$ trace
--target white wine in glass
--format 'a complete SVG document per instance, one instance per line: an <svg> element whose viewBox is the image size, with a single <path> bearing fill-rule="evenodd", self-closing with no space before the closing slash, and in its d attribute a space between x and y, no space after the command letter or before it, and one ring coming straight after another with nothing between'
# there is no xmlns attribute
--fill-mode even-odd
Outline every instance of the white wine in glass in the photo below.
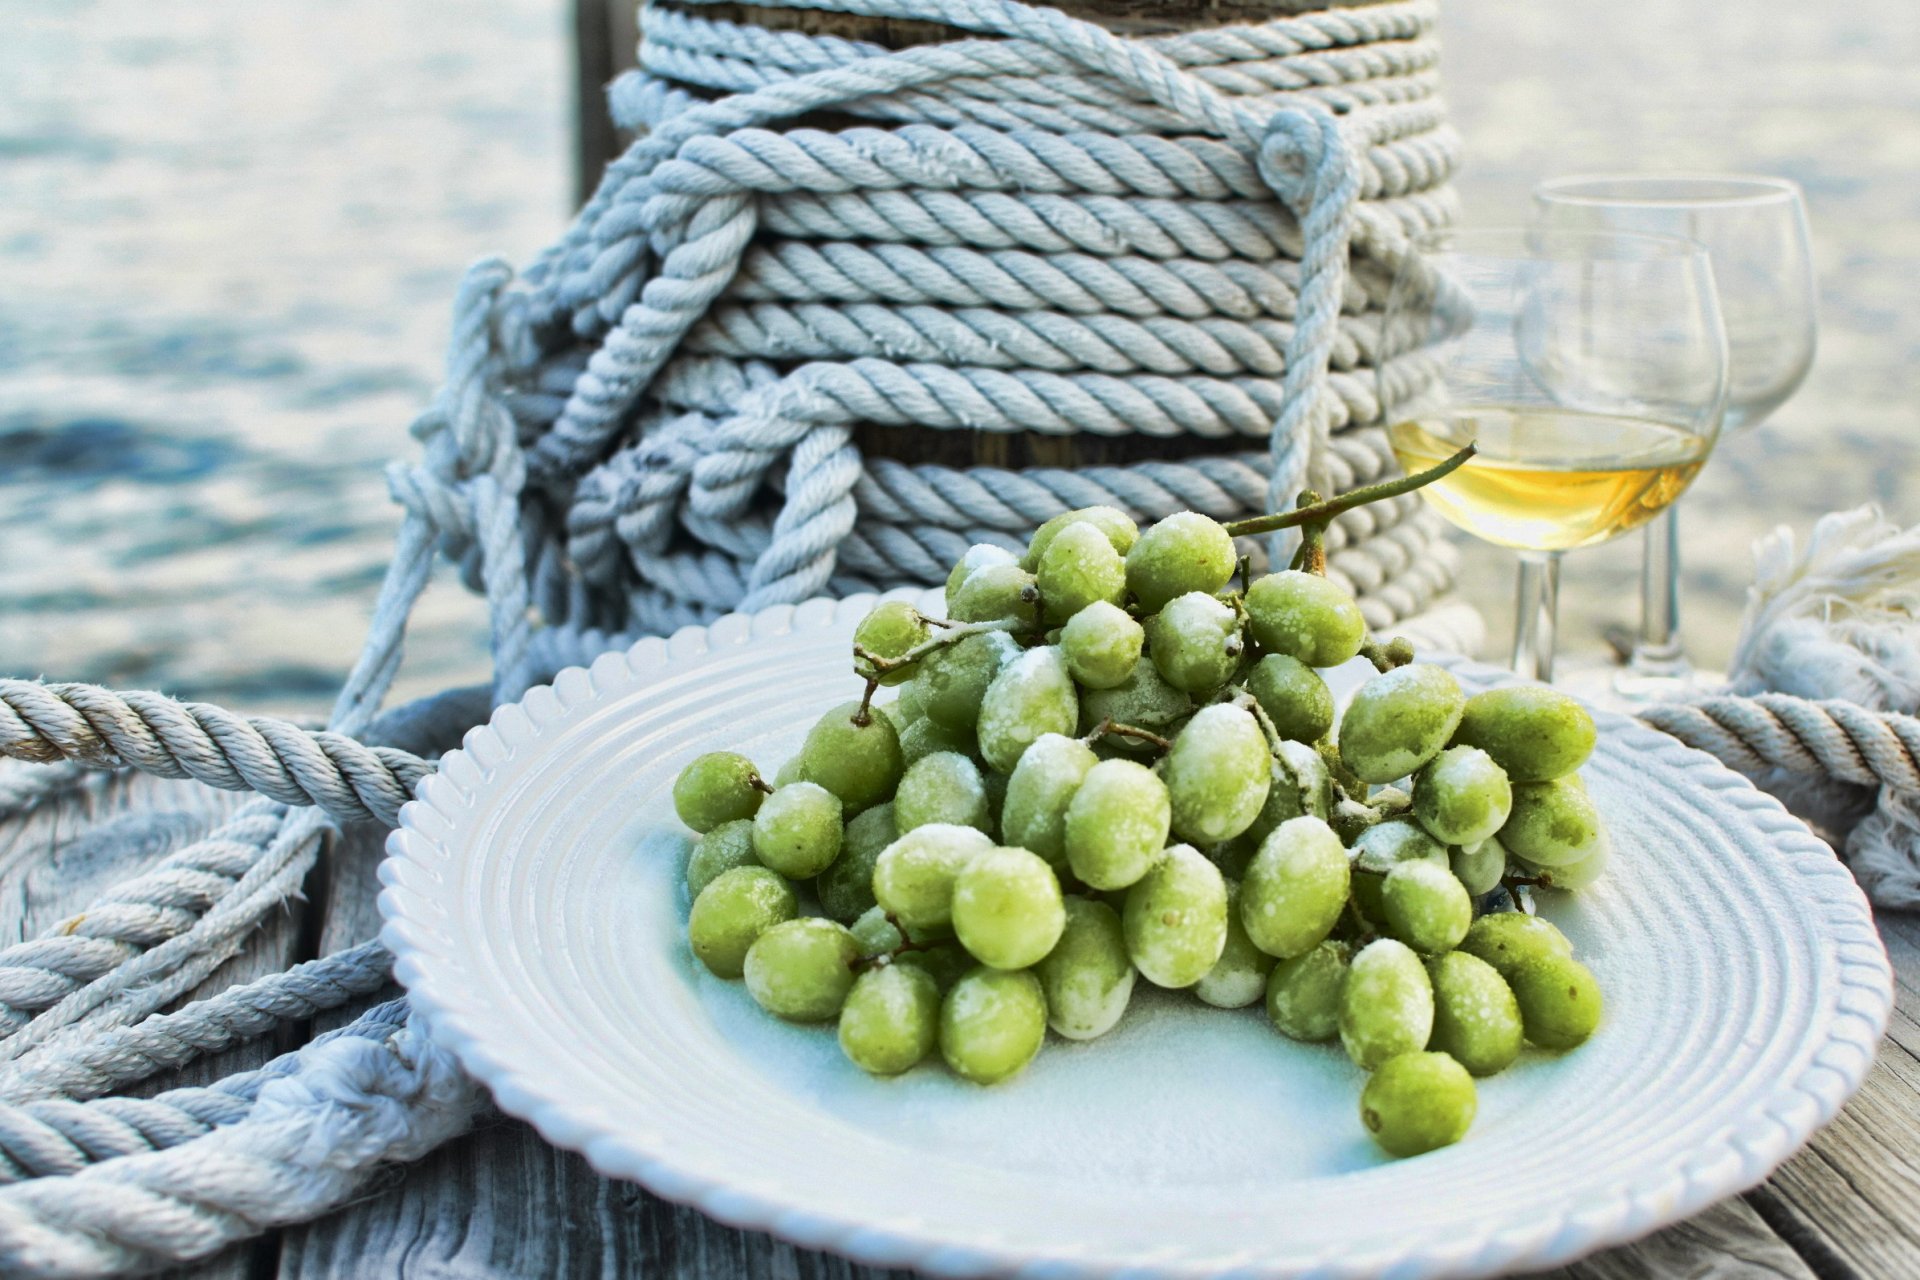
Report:
<svg viewBox="0 0 1920 1280"><path fill-rule="evenodd" d="M1419 241L1396 275L1383 314L1382 345L1427 370L1410 396L1401 384L1380 383L1392 447L1407 472L1424 470L1472 442L1478 453L1465 466L1419 492L1445 518L1468 533L1521 554L1512 666L1523 676L1551 680L1560 555L1644 525L1672 504L1702 468L1720 428L1726 393L1727 343L1705 251L1684 239L1622 233L1505 230L1438 232Z"/></svg>

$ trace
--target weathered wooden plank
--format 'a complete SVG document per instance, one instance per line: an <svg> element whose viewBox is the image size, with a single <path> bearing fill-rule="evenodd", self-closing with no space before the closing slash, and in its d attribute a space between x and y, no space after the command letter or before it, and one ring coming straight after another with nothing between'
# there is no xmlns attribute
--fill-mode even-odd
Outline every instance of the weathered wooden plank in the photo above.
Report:
<svg viewBox="0 0 1920 1280"><path fill-rule="evenodd" d="M1744 1202L1737 1198L1718 1204L1693 1218L1634 1243L1601 1252L1569 1266L1541 1274L1536 1280L1755 1280L1776 1276L1784 1280L1813 1280L1817 1273Z"/></svg>
<svg viewBox="0 0 1920 1280"><path fill-rule="evenodd" d="M10 942L38 935L74 914L104 891L201 836L250 798L193 784L130 776L72 792L10 822L0 822L0 939ZM284 968L299 956L305 909L298 901L269 917L243 953L210 976L188 1000ZM142 1083L129 1091L145 1095L186 1084L205 1083L260 1064L282 1047L274 1038L264 1038ZM277 1242L269 1240L240 1245L191 1269L194 1276L243 1280L276 1254Z"/></svg>

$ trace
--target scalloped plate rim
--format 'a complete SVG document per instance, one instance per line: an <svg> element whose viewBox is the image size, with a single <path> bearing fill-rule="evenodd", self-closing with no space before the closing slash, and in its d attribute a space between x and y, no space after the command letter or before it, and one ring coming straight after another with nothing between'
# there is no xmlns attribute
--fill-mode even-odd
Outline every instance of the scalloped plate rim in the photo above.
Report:
<svg viewBox="0 0 1920 1280"><path fill-rule="evenodd" d="M458 960L429 950L433 863L454 856L444 843L417 826L428 814L457 834L479 799L444 772L454 756L485 780L542 728L521 704L537 696L554 723L649 682L642 664L668 663L720 647L755 643L771 637L842 625L884 598L922 599L926 590L902 588L836 599L820 597L641 639L622 653L603 653L588 667L571 667L517 702L500 706L443 759L437 784L403 806L379 870L382 940L395 955L395 974L426 1019L430 1036L489 1090L502 1111L528 1122L551 1144L579 1152L603 1175L634 1181L666 1199L691 1205L719 1221L869 1263L961 1277L1043 1270L1047 1276L1100 1276L1120 1270L1119 1262L989 1240L970 1247L916 1237L911 1224L874 1223L800 1208L677 1168L669 1155L645 1149L629 1135L612 1135L595 1117L543 1093L538 1081L495 1056L471 1024L472 1002L462 998ZM1749 1114L1748 1123L1668 1169L1660 1188L1624 1188L1604 1201L1584 1203L1545 1221L1468 1230L1448 1243L1318 1258L1245 1273L1359 1278L1391 1270L1401 1280L1557 1266L1604 1247L1639 1238L1759 1184L1836 1115L1870 1070L1892 1010L1892 971L1863 893L1829 847L1771 796L1713 757L1616 713L1595 712L1603 733L1639 737L1741 808L1812 875L1808 888L1828 880L1834 896L1819 899L1824 920L1834 929L1838 980L1865 1000L1839 999L1827 1024L1828 1040L1793 1081L1779 1083ZM1210 1275L1218 1268L1197 1258L1124 1264L1129 1277ZM1510 672L1449 655L1433 655L1450 668L1483 683L1518 683ZM490 767L477 757L490 749L500 762ZM430 883L411 884L405 867Z"/></svg>

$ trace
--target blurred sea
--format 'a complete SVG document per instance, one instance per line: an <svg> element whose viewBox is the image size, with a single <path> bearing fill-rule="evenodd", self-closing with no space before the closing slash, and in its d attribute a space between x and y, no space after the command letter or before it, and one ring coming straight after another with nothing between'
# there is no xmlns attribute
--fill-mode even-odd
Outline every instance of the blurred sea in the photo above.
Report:
<svg viewBox="0 0 1920 1280"><path fill-rule="evenodd" d="M0 328L0 672L153 687L257 709L319 712L356 651L395 524L380 465L413 454L406 426L435 388L450 299L462 267L487 252L523 262L565 226L570 179L570 7L547 0L135 4L125 0L0 3ZM1747 546L1765 529L1871 499L1905 523L1920 520L1920 6L1909 0L1810 5L1782 1L1618 0L1604 6L1443 0L1450 104L1470 150L1460 186L1476 221L1524 217L1531 182L1548 174L1598 168L1704 168L1785 173L1808 189L1823 298L1820 360L1801 394L1756 433L1728 438L1686 502L1688 630L1699 658L1724 659L1749 569ZM485 675L483 611L449 580L430 592L415 622L402 692L422 692ZM1569 560L1564 605L1567 650L1597 652L1600 626L1631 614L1639 545L1631 539ZM1506 556L1474 546L1463 591L1486 610L1499 648L1511 584Z"/></svg>

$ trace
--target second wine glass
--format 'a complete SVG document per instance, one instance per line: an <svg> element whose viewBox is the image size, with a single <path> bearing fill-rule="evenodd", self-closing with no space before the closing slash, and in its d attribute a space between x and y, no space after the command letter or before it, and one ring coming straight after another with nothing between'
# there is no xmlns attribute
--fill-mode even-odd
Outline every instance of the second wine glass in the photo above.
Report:
<svg viewBox="0 0 1920 1280"><path fill-rule="evenodd" d="M1382 316L1384 355L1413 353L1398 361L1382 360L1381 395L1395 452L1406 471L1421 471L1473 442L1479 454L1459 471L1420 491L1444 518L1475 536L1520 552L1521 564L1512 659L1518 674L1550 681L1555 644L1559 559L1566 551L1603 542L1648 521L1676 499L1703 465L1720 428L1727 378L1726 339L1706 253L1690 240L1637 234L1516 228L1436 233L1419 241L1396 275Z"/></svg>

